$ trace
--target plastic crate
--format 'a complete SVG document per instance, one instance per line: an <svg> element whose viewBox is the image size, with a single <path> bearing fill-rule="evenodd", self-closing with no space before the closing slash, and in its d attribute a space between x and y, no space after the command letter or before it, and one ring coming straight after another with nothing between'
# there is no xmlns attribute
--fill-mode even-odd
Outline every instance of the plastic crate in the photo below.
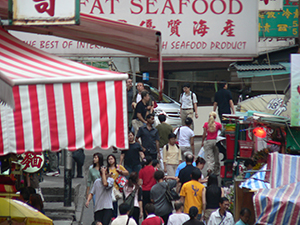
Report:
<svg viewBox="0 0 300 225"><path fill-rule="evenodd" d="M240 157L250 158L252 155L253 146L253 142L251 141L239 140L240 152Z"/></svg>

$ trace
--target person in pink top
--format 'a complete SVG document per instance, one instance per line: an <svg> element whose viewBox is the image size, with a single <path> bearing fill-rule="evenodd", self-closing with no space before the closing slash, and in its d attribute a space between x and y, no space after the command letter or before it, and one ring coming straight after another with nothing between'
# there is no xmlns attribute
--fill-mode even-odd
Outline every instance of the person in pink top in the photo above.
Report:
<svg viewBox="0 0 300 225"><path fill-rule="evenodd" d="M222 129L222 125L219 123L215 121L217 115L214 111L209 114L209 119L207 123L206 121L203 127L202 146L200 147L204 147L205 158L208 166L207 170L208 174L214 173L215 175L219 175L220 171L219 152L219 151L216 145L216 140L218 133L218 131Z"/></svg>
<svg viewBox="0 0 300 225"><path fill-rule="evenodd" d="M150 196L150 191L153 185L154 186L156 184L156 180L154 178L154 173L157 169L153 167L152 162L152 157L150 156L146 156L143 160L142 165L143 163L143 167L140 171L139 174L140 184L142 183L143 202L143 207L144 213L143 211L144 216L144 220L147 216L145 210L145 206L147 203L151 203Z"/></svg>

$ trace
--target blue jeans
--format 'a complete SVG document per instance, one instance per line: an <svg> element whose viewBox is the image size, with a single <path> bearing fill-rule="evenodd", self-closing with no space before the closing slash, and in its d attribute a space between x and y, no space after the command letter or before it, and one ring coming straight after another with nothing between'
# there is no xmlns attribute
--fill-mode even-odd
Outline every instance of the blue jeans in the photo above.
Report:
<svg viewBox="0 0 300 225"><path fill-rule="evenodd" d="M124 165L125 169L129 172L129 176L132 172L136 172L139 173L139 172L141 169L141 165Z"/></svg>

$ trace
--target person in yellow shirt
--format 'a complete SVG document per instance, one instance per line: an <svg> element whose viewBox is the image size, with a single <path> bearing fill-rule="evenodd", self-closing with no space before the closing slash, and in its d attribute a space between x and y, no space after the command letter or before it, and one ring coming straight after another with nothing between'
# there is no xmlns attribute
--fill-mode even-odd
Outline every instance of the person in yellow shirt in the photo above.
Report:
<svg viewBox="0 0 300 225"><path fill-rule="evenodd" d="M198 213L197 219L201 220L202 214L202 210L204 213L206 204L205 200L205 196L203 195L204 189L205 191L205 186L198 181L201 177L201 171L197 168L192 171L191 176L192 180L184 184L180 192L180 200L184 205L184 213L188 213L190 208L193 206L197 207L199 212Z"/></svg>
<svg viewBox="0 0 300 225"><path fill-rule="evenodd" d="M164 172L169 176L175 176L175 173L178 166L182 161L181 155L181 151L179 147L176 143L176 136L173 132L168 135L169 143L167 144L163 147L163 154Z"/></svg>

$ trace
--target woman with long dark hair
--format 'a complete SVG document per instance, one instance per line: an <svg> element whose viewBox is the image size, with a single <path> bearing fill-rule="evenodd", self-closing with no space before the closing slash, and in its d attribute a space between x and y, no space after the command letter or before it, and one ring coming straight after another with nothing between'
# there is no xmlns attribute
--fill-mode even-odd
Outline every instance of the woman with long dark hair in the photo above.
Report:
<svg viewBox="0 0 300 225"><path fill-rule="evenodd" d="M198 208L194 206L192 206L189 210L189 212L190 220L189 220L182 224L185 225L203 225L205 224L201 221L200 221L196 218L198 215Z"/></svg>
<svg viewBox="0 0 300 225"><path fill-rule="evenodd" d="M107 156L107 171L110 177L114 179L114 182L120 176L118 175L124 176L128 176L129 174L127 170L121 165L118 165L117 162L115 155L111 154ZM113 217L117 218L118 206L118 201L115 199L113 202ZM119 187L117 183L115 182L114 183L114 188L118 190L119 190Z"/></svg>
<svg viewBox="0 0 300 225"><path fill-rule="evenodd" d="M200 147L204 147L205 157L206 161L208 165L208 169L207 170L208 174L213 173L217 175L219 174L220 170L219 155L219 151L216 145L216 140L218 133L218 131L222 129L222 125L219 123L215 121L217 115L214 111L209 114L209 119L207 123L206 121L203 127L202 146Z"/></svg>
<svg viewBox="0 0 300 225"><path fill-rule="evenodd" d="M152 162L152 157L150 156L146 156L143 160L142 164L143 168L141 169L139 173L140 185L142 186L143 196L143 210L144 218L145 220L147 216L145 210L145 206L147 203L151 203L150 196L150 191L152 187L156 184L156 180L154 178L154 172L157 170L153 167Z"/></svg>
<svg viewBox="0 0 300 225"><path fill-rule="evenodd" d="M208 178L207 186L203 193L206 199L206 207L204 213L203 211L204 219L207 223L208 221L210 216L212 212L216 211L219 207L219 202L220 198L224 196L224 190L218 186L218 179L216 175L215 174L211 174Z"/></svg>
<svg viewBox="0 0 300 225"><path fill-rule="evenodd" d="M100 169L103 165L103 155L100 153L94 153L93 156L93 164L94 165L90 166L89 171L87 182L87 185L86 198L88 197L90 190L90 189L92 185L95 181L96 179L100 178ZM94 200L93 201L94 203Z"/></svg>
<svg viewBox="0 0 300 225"><path fill-rule="evenodd" d="M137 172L132 172L129 177L128 180L128 181L124 187L124 192L125 198L129 195L135 190L136 190L135 194L134 203L134 208L132 216L138 225L139 223L139 218L142 218L143 214L142 195L142 190L140 186L138 184L138 176Z"/></svg>

